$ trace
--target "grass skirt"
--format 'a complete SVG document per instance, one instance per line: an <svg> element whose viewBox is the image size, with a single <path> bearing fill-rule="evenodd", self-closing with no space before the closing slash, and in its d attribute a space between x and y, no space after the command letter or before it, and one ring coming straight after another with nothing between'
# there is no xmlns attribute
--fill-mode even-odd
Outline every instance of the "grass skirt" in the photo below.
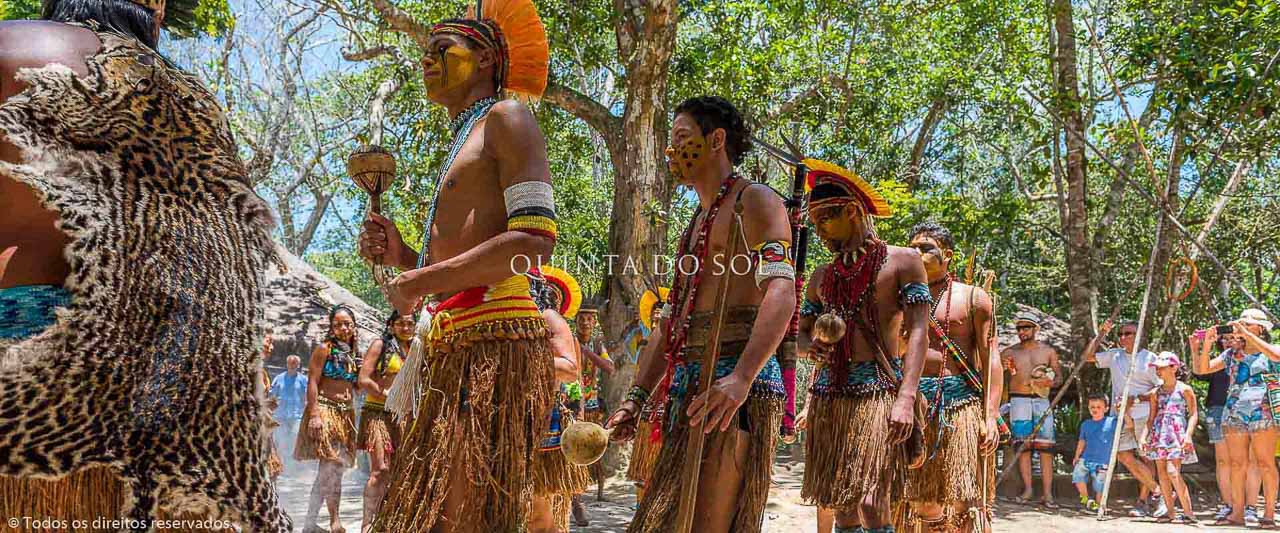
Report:
<svg viewBox="0 0 1280 533"><path fill-rule="evenodd" d="M485 336L475 337L465 332L451 340L434 342L423 363L418 416L404 434L404 441L394 463L387 495L374 528L374 532L417 533L430 531L441 519L451 476L463 476L467 482L458 516L454 516L456 531L495 532L525 531L532 492L530 468L555 399L551 350L546 338L545 324L539 316L536 320L477 326L485 329Z"/></svg>
<svg viewBox="0 0 1280 533"><path fill-rule="evenodd" d="M74 520L83 520L91 524L97 518L115 518L119 516L124 499L123 485L113 468L105 466L96 466L77 471L57 479L41 479L0 476L0 518L6 520L4 531L27 532L47 531L40 528L29 528L21 524L15 529L6 521L14 517L48 518L69 523ZM114 528L107 529L80 528L73 531L118 531Z"/></svg>
<svg viewBox="0 0 1280 533"><path fill-rule="evenodd" d="M772 468L784 402L782 398L755 397L747 398L741 409L747 409L753 430L750 434L744 475L731 530L736 533L757 533L762 530L764 511L771 482ZM666 427L658 456L638 511L627 531L631 533L648 533L674 531L681 493L681 481L689 435L688 416L681 408L675 423ZM728 433L714 432L706 437L704 450L712 449L712 440ZM649 438L646 434L637 438Z"/></svg>
<svg viewBox="0 0 1280 533"><path fill-rule="evenodd" d="M855 509L866 495L876 494L878 501L887 504L890 489L902 482L901 452L890 443L889 417L895 396L893 392L880 391L856 396L810 396L808 416L808 436L805 440L806 462L801 496L808 503L839 510Z"/></svg>
<svg viewBox="0 0 1280 533"><path fill-rule="evenodd" d="M348 467L353 465L356 431L354 424L354 412L349 404L341 404L322 397L305 408L301 421L293 457L299 461L317 460L342 463ZM319 417L322 427L317 436L309 425L312 416Z"/></svg>
<svg viewBox="0 0 1280 533"><path fill-rule="evenodd" d="M561 494L568 495L584 492L590 484L591 480L588 467L570 464L559 449L545 451L536 451L529 472L530 481L533 487L533 494L541 496Z"/></svg>
<svg viewBox="0 0 1280 533"><path fill-rule="evenodd" d="M905 487L905 498L913 504L928 502L946 504L958 503L975 504L981 500L980 477L981 462L980 453L981 432L984 422L983 406L980 398L975 398L960 405L947 408L945 416L945 426L940 437L938 425L933 419L924 432L925 449L928 457L922 468L907 471ZM989 488L995 483L988 483Z"/></svg>
<svg viewBox="0 0 1280 533"><path fill-rule="evenodd" d="M362 408L359 419L359 427L357 435L356 448L360 450L369 451L379 449L383 450L388 461L401 444L401 429L392 416L379 405L366 403Z"/></svg>
<svg viewBox="0 0 1280 533"><path fill-rule="evenodd" d="M651 436L655 422L641 420L637 425L637 432L633 442L632 453L626 474L626 479L644 484L652 475L662 446L662 441L653 442Z"/></svg>

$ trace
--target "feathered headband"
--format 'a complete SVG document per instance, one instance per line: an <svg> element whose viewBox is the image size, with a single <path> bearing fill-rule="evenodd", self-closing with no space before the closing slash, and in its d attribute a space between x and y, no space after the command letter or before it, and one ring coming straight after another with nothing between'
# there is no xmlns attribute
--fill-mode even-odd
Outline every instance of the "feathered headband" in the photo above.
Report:
<svg viewBox="0 0 1280 533"><path fill-rule="evenodd" d="M807 204L809 212L826 206L841 205L854 201L858 201L867 214L876 217L888 217L892 215L892 209L884 197L867 182L856 174L837 165L816 159L804 159L803 164L809 169L805 184L805 192L808 198Z"/></svg>
<svg viewBox="0 0 1280 533"><path fill-rule="evenodd" d="M549 69L549 47L544 26L532 0L477 0L476 6L469 8L465 18L448 19L433 26L432 33L460 35L472 40L481 46L495 50L499 55L497 82L500 90L504 90L527 99L539 99L546 88Z"/></svg>

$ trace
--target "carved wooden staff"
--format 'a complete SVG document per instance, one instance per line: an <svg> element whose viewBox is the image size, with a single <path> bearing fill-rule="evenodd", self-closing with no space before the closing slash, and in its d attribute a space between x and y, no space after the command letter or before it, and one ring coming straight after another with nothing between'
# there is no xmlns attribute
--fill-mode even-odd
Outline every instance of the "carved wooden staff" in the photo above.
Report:
<svg viewBox="0 0 1280 533"><path fill-rule="evenodd" d="M689 432L681 481L681 489L675 531L679 533L692 533L692 522L696 503L705 437L705 418L704 425L697 428L689 427ZM714 379L716 362L720 351L720 338L723 325L728 290L732 275L731 270L726 268L718 284L714 304L715 314L703 355L696 390L686 392L686 398L697 398L706 392ZM734 214L729 231L728 264L732 264L733 259L739 251L741 215L743 210L741 203L735 203Z"/></svg>

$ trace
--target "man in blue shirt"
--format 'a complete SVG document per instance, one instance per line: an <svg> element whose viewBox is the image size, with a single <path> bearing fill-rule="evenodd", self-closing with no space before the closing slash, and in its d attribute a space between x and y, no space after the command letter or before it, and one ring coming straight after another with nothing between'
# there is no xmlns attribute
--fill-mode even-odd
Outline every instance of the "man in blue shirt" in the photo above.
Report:
<svg viewBox="0 0 1280 533"><path fill-rule="evenodd" d="M1083 421L1079 429L1079 438L1073 462L1072 480L1080 496L1080 503L1090 511L1096 511L1099 505L1094 499L1089 497L1089 492L1086 484L1092 479L1092 484L1095 494L1101 494L1116 427L1116 417L1107 415L1109 403L1106 395L1096 394L1089 397L1088 404L1090 419Z"/></svg>
<svg viewBox="0 0 1280 533"><path fill-rule="evenodd" d="M279 401L275 413L275 418L279 425L276 430L275 443L287 452L282 454L287 462L292 462L292 450L297 436L300 422L305 404L308 384L308 377L299 372L301 362L298 356L292 355L287 358L287 371L276 376L272 381L269 393Z"/></svg>

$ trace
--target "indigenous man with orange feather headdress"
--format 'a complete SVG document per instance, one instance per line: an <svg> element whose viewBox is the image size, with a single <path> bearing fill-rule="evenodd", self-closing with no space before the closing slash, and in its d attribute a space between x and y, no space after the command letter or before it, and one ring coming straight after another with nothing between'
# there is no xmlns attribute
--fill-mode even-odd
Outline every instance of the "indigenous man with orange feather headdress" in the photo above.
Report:
<svg viewBox="0 0 1280 533"><path fill-rule="evenodd" d="M531 491L529 468L553 403L554 381L547 325L531 297L525 270L550 258L556 235L555 215L545 141L529 108L518 99L501 99L505 94L537 99L546 87L549 55L544 27L531 0L482 1L464 18L446 20L434 26L422 58L427 98L448 110L454 137L435 181L435 191L426 220L421 252L408 248L393 222L374 213L365 221L360 254L406 270L388 285L388 300L404 314L426 299L424 312L433 318L418 371L412 356L394 386L419 391L413 424L406 433L375 531L400 533L434 531L521 531L526 529Z"/></svg>
<svg viewBox="0 0 1280 533"><path fill-rule="evenodd" d="M890 489L900 482L907 464L918 457L922 446L916 438L916 399L926 346L930 297L924 265L917 250L888 245L875 235L872 217L889 217L892 208L872 186L852 172L823 161L807 160L807 215L825 246L836 255L834 261L816 268L805 292L800 321L799 351L820 362L807 403L806 467L801 496L820 507L835 510L835 533L884 533L894 531L889 518ZM899 360L899 330L908 331L906 355ZM834 333L819 324L844 322L843 333ZM917 444L909 452L904 442Z"/></svg>

